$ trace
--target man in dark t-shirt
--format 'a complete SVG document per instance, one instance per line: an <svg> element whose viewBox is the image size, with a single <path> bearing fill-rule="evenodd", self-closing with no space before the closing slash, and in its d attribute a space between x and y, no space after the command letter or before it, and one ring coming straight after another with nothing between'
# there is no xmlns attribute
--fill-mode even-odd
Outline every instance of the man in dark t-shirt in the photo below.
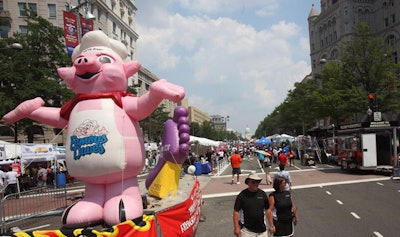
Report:
<svg viewBox="0 0 400 237"><path fill-rule="evenodd" d="M262 179L256 174L251 174L246 178L245 182L249 187L243 190L242 190L236 198L233 214L234 230L234 235L243 237L255 235L254 233L261 237L268 237L267 229L265 224L266 210L268 209L269 205L267 194L263 190L259 189L259 184ZM242 212L241 220L239 220L240 216L240 212Z"/></svg>

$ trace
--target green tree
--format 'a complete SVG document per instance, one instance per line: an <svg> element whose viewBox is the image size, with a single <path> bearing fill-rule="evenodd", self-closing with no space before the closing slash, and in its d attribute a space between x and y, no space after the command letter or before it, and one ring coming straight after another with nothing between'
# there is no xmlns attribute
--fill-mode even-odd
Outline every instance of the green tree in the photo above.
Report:
<svg viewBox="0 0 400 237"><path fill-rule="evenodd" d="M344 42L340 57L342 73L337 81L342 88L349 96L346 104L348 111L364 113L368 106L380 107L374 109L382 112L399 109L398 100L399 96L398 83L398 75L396 75L396 66L390 58L391 49L385 44L382 38L376 37L370 33L370 27L365 22L358 22L354 27L354 32L350 41ZM370 105L368 97L370 93L374 94L377 100L375 105Z"/></svg>
<svg viewBox="0 0 400 237"><path fill-rule="evenodd" d="M195 136L199 136L201 128L200 124L196 122L192 122L189 124L190 128L190 135Z"/></svg>
<svg viewBox="0 0 400 237"><path fill-rule="evenodd" d="M314 92L318 89L318 85L313 79L309 79L299 83L295 83L295 88L289 91L287 98L281 108L280 113L284 118L283 132L294 135L299 134L304 134L307 128L311 127L315 122L315 116L316 112L315 109L316 105L314 96Z"/></svg>
<svg viewBox="0 0 400 237"><path fill-rule="evenodd" d="M160 105L152 114L140 122L140 124L144 134L147 134L148 136L149 141L156 142L161 142L161 139L164 128L164 124L167 120L171 118L168 113L169 112L164 112L165 108L165 106L164 105Z"/></svg>
<svg viewBox="0 0 400 237"><path fill-rule="evenodd" d="M199 135L197 136L202 137L212 139L215 137L215 130L213 125L211 121L204 121L201 125L201 129Z"/></svg>
<svg viewBox="0 0 400 237"><path fill-rule="evenodd" d="M322 83L321 87L314 91L313 96L315 106L314 109L315 116L314 119L329 117L331 118L334 124L338 124L342 118L354 113L348 109L348 103L357 103L357 98L352 96L354 93L349 93L349 91L357 91L361 89L354 85L349 85L349 87L344 86L339 83L340 79L342 75L340 66L338 62L330 62L325 65L323 70L320 76ZM355 93L359 95L360 92Z"/></svg>
<svg viewBox="0 0 400 237"><path fill-rule="evenodd" d="M292 132L299 134L299 123L304 124L304 130L311 128L316 121L325 118L330 117L333 123L339 125L349 117L355 117L360 120L365 116L368 106L375 111L385 112L392 111L399 111L399 100L400 96L399 85L400 65L395 64L389 56L392 55L392 49L385 45L383 39L372 35L369 27L366 23L358 22L354 27L354 33L350 40L341 44L341 52L339 60L326 63L321 74L310 80L295 84L295 89L288 92L287 99L260 123L255 133L257 137L264 135L284 132L288 133ZM372 92L375 100L371 105L368 96Z"/></svg>
<svg viewBox="0 0 400 237"><path fill-rule="evenodd" d="M2 50L0 56L1 64L0 69L3 73L0 76L0 98L3 104L0 111L2 116L23 101L37 97L42 97L47 106L54 106L58 107L72 97L73 93L68 89L58 76L57 71L58 67L71 64L71 60L66 52L63 40L63 29L54 26L44 18L28 14L26 18L28 33L24 34L17 33L11 38L1 40L0 44L3 48L12 43L18 42L22 45L23 49L19 51L13 50ZM26 129L33 124L31 120L25 119L18 123L20 132L22 129L27 133L29 142L33 141L32 129Z"/></svg>

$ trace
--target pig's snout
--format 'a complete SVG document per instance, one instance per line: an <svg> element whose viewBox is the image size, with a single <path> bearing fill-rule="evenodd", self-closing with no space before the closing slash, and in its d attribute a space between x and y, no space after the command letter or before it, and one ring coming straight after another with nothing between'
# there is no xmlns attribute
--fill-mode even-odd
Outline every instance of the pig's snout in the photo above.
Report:
<svg viewBox="0 0 400 237"><path fill-rule="evenodd" d="M74 66L76 69L76 75L80 76L88 73L91 74L95 73L99 71L101 66L101 63L98 62L97 58L93 57L80 57L74 60Z"/></svg>

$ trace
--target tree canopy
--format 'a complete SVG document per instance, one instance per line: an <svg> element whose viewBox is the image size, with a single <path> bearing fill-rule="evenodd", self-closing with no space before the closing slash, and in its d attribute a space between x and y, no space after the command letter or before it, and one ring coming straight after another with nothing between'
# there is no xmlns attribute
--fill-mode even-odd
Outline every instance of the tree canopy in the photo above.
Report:
<svg viewBox="0 0 400 237"><path fill-rule="evenodd" d="M0 99L2 103L0 110L1 116L10 111L23 101L35 98L41 96L48 106L59 106L72 97L73 93L69 90L58 76L56 69L59 67L71 64L71 60L65 49L65 45L63 42L63 29L58 27L53 26L50 22L39 16L32 14L28 14L26 21L28 30L26 34L16 33L12 37L0 40L0 48L1 46L0 58L1 62L0 69L3 73L0 76ZM28 136L28 140L32 143L33 138L28 127L32 125L32 121L28 119L23 119L19 123L20 130L25 130ZM14 43L19 43L23 49L17 50L9 46Z"/></svg>
<svg viewBox="0 0 400 237"><path fill-rule="evenodd" d="M368 24L359 21L353 28L354 33L349 41L345 41L340 45L341 53L338 60L328 61L323 67L322 73L300 83L295 83L294 89L289 91L286 99L270 114L260 123L254 136L259 137L279 133L286 133L294 135L305 134L307 130L314 127L318 121L329 119L332 124L338 125L348 123L350 117L361 121L365 116L368 108L380 112L399 111L399 79L400 66L390 57L393 49L384 43L383 39L371 34ZM371 93L373 100L368 97Z"/></svg>

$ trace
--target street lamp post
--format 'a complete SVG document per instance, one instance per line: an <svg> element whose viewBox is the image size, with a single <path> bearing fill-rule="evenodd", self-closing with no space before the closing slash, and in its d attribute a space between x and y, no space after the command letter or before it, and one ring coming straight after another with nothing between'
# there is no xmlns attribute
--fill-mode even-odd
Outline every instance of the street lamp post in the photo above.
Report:
<svg viewBox="0 0 400 237"><path fill-rule="evenodd" d="M94 20L96 19L94 15L89 11L89 1L87 0L86 0L82 3L80 3L80 0L79 0L77 6L74 6L70 5L70 9L69 12L71 12L75 13L77 18L76 20L77 24L78 37L78 41L79 43L82 37L82 33L81 18L79 13L79 9L83 7L85 7L85 14L84 19L87 20ZM97 1L95 0L90 0L90 4L91 3L95 3Z"/></svg>

